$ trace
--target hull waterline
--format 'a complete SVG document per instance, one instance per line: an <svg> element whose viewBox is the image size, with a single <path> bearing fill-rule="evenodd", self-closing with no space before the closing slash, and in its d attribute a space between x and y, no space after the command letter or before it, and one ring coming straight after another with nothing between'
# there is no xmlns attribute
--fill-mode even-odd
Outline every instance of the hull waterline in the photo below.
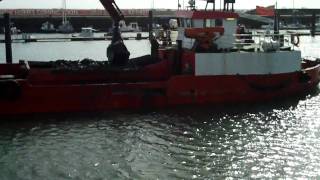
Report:
<svg viewBox="0 0 320 180"><path fill-rule="evenodd" d="M208 76L178 75L169 77L165 80L125 83L121 82L107 83L64 83L51 81L50 83L44 83L34 82L30 79L16 79L17 86L8 86L11 91L2 91L0 103L0 114L4 115L15 114L46 113L79 112L96 112L126 109L157 108L163 108L180 105L217 104L253 103L273 100L286 97L295 96L309 91L315 88L319 82L320 66L316 65L305 70L305 73L300 72L272 75L253 75L219 76Z"/></svg>

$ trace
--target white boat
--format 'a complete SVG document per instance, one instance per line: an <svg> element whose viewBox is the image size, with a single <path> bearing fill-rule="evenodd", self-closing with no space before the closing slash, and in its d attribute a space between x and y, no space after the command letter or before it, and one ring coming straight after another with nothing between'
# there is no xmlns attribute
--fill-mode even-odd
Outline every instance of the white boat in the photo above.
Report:
<svg viewBox="0 0 320 180"><path fill-rule="evenodd" d="M119 23L120 31L123 32L140 32L141 30L141 29L138 24L137 22L133 22L129 23L128 27L125 22L126 21L120 21Z"/></svg>
<svg viewBox="0 0 320 180"><path fill-rule="evenodd" d="M66 7L66 0L63 1L62 17L62 24L58 27L57 31L61 33L73 33L74 31L74 29L72 25L67 19L66 12L65 13Z"/></svg>
<svg viewBox="0 0 320 180"><path fill-rule="evenodd" d="M46 21L46 22L42 24L41 29L41 31L47 33L56 32L56 29L53 24L48 21Z"/></svg>
<svg viewBox="0 0 320 180"><path fill-rule="evenodd" d="M21 30L16 27L12 27L10 28L11 30L11 34L20 34L23 32Z"/></svg>
<svg viewBox="0 0 320 180"><path fill-rule="evenodd" d="M26 42L33 42L31 41L35 39L35 36L32 35L27 33L22 33L22 35L21 36L25 43Z"/></svg>
<svg viewBox="0 0 320 180"><path fill-rule="evenodd" d="M83 27L82 29L81 27L81 32L78 37L81 37L90 38L94 37L94 32L98 31L96 30L91 27Z"/></svg>
<svg viewBox="0 0 320 180"><path fill-rule="evenodd" d="M74 29L72 25L69 21L65 21L59 26L57 31L61 33L70 33L74 32Z"/></svg>
<svg viewBox="0 0 320 180"><path fill-rule="evenodd" d="M19 34L23 33L22 32L21 30L16 27L15 27L13 23L11 23L10 26L10 31L12 35ZM2 27L0 30L2 30L1 33L5 33L5 27Z"/></svg>
<svg viewBox="0 0 320 180"><path fill-rule="evenodd" d="M287 29L306 29L306 26L297 22L298 23L293 24L289 24L287 25Z"/></svg>

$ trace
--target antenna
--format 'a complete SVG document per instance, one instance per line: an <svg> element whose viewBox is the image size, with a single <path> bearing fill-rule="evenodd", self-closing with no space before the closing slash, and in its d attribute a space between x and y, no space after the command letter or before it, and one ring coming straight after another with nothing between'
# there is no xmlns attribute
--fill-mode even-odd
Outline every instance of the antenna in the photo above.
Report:
<svg viewBox="0 0 320 180"><path fill-rule="evenodd" d="M188 1L189 7L190 9L195 10L196 8L196 4L195 0L190 0Z"/></svg>
<svg viewBox="0 0 320 180"><path fill-rule="evenodd" d="M231 10L232 11L234 11L234 6L235 0L224 0L224 6L223 10L225 11L229 11L230 7L229 6L230 3L232 5Z"/></svg>
<svg viewBox="0 0 320 180"><path fill-rule="evenodd" d="M207 10L208 4L211 3L213 4L213 12L215 9L215 0L207 0L207 1L206 5L205 10Z"/></svg>

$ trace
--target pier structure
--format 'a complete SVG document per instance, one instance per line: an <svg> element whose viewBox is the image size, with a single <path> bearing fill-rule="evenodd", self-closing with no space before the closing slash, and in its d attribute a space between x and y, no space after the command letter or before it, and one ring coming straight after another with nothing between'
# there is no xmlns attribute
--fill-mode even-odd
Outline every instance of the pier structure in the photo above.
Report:
<svg viewBox="0 0 320 180"><path fill-rule="evenodd" d="M296 24L299 23L299 24L307 26L309 28L311 28L313 24L314 24L320 20L320 9L276 9L275 11L278 17L280 23L284 25L292 24ZM255 10L246 11L246 14L256 15L256 10L254 9ZM267 18L272 19L275 17L264 17Z"/></svg>
<svg viewBox="0 0 320 180"><path fill-rule="evenodd" d="M39 32L43 23L48 21L57 27L61 24L62 18L62 9L0 9L0 14L9 13L11 17L11 20L15 26L24 32L31 33ZM80 31L82 27L86 27L90 26L101 31L108 31L111 26L112 28L112 21L108 13L103 10L97 9L86 10L76 9L67 9L65 12L69 20L74 27L76 31ZM315 23L320 17L320 9L276 9L277 13L279 17L279 21L282 23L290 24L298 22L311 28L313 23ZM258 28L262 26L273 22L273 17L264 17L256 15L254 10L235 10L240 14L239 23L245 25L250 28ZM125 15L127 24L131 22L137 22L143 31L148 31L148 23L149 9L123 9L123 14ZM168 23L169 19L175 18L176 12L178 10L168 9L155 9L153 12L153 19L155 24L160 24ZM3 21L0 21L0 33L4 26Z"/></svg>
<svg viewBox="0 0 320 180"><path fill-rule="evenodd" d="M9 13L11 17L13 24L24 32L39 32L43 23L48 21L53 24L56 28L61 24L62 18L62 9L0 9L0 14ZM95 9L89 9L84 10L78 9L66 9L65 13L68 19L71 23L75 29L75 31L81 31L81 28L91 26L99 30L104 31L108 31L112 26L112 21L109 15L105 10ZM126 23L128 24L131 22L137 22L141 26L143 30L148 31L148 21L149 9L125 9L121 10L126 18ZM168 23L168 19L173 18L176 11L172 10L160 9L158 10L154 10L154 21L159 24ZM4 24L0 21L0 27L3 27Z"/></svg>

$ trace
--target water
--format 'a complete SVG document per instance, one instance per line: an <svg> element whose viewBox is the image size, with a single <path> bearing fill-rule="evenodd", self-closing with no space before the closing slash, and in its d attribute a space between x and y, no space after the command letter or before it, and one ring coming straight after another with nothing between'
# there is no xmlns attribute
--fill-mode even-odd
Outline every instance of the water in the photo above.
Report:
<svg viewBox="0 0 320 180"><path fill-rule="evenodd" d="M150 111L102 113L96 114L37 115L12 119L1 117L0 136L0 179L130 179L240 179L263 178L272 179L287 178L320 179L320 98L319 91L305 97L270 103L264 103L253 105L237 105L225 107L212 106L208 107L183 107ZM52 59L56 58L79 59L86 57L104 59L105 42L72 42L70 43L42 43L14 44L14 57L39 60L48 59L48 52ZM320 48L319 38L313 38L304 37L300 48L304 56L319 56ZM147 42L141 41L127 41L130 50L137 56L149 53L144 48L149 46ZM2 45L0 52L4 52Z"/></svg>
<svg viewBox="0 0 320 180"><path fill-rule="evenodd" d="M28 43L12 43L12 49L14 62L18 62L20 60L45 61L55 60L60 59L72 60L76 60L88 58L100 61L106 60L106 49L110 42L111 41L83 41L78 42L72 41L66 42L50 42ZM150 52L150 46L148 40L129 40L124 42L131 53L131 57L135 57L151 53ZM47 35L41 34L34 34L33 36L41 38L47 36L51 38L60 37L69 37L72 35L51 34ZM0 63L5 61L5 46L2 42L0 45ZM135 37L135 33L129 33L124 36L131 37ZM104 33L100 33L95 35L100 38ZM16 35L12 38L21 38L20 35ZM143 36L147 36L147 34L143 32ZM4 39L4 37L0 35L0 39Z"/></svg>

